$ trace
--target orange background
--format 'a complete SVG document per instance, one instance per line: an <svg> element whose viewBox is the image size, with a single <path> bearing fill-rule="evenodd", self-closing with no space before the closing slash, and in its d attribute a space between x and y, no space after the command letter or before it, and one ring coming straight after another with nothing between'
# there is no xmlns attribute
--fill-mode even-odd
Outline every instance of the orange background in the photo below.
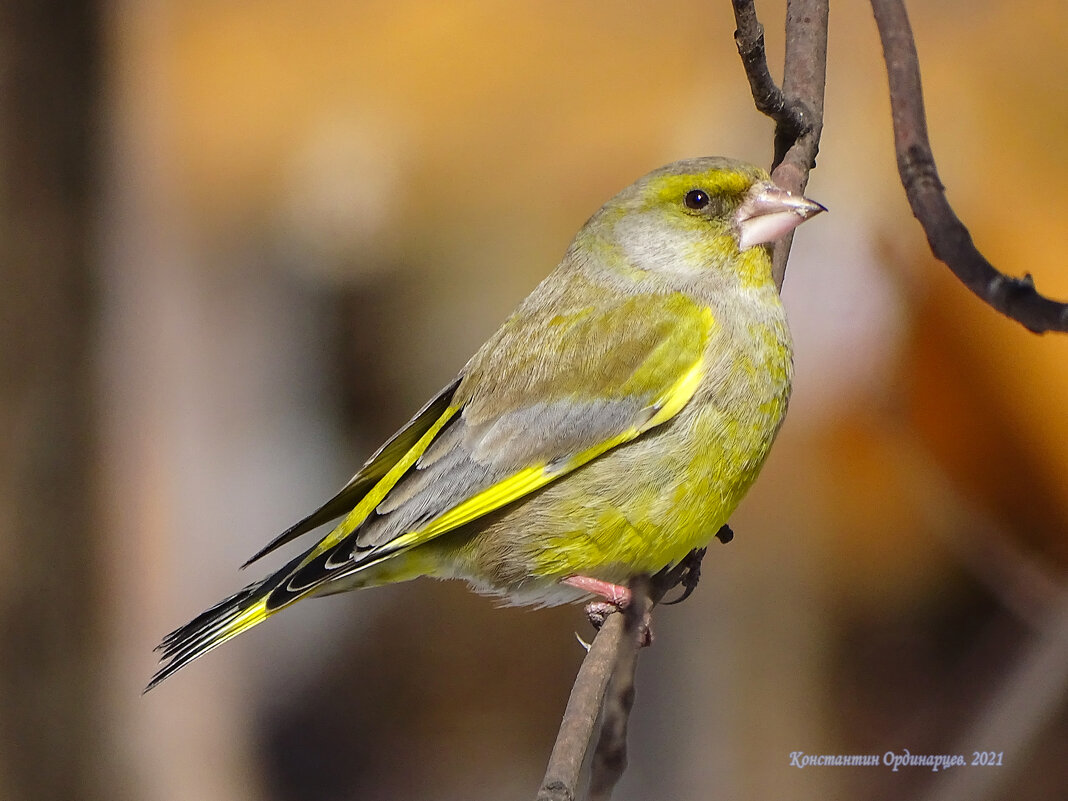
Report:
<svg viewBox="0 0 1068 801"><path fill-rule="evenodd" d="M128 799L530 798L538 784L581 652L572 633L590 636L580 610L502 610L456 586L423 582L303 604L206 658L142 699L158 636L252 579L234 569L268 539L325 498L454 371L560 257L575 230L606 199L646 171L678 158L721 153L767 165L773 126L755 111L733 46L730 4L494 1L117 2L109 18L106 201L100 213L105 305L100 339L101 483L112 662L101 682ZM687 603L657 613L655 646L642 655L628 769L617 798L977 798L959 783L991 781L988 798L1063 798L1068 742L1064 580L1068 550L1068 337L1032 335L980 304L930 255L896 177L885 79L874 25L864 3L832 8L825 132L808 193L831 211L799 230L783 294L796 340L797 386L789 418L764 474L734 520L735 542L711 547L701 587ZM1042 292L1068 298L1063 246L1068 207L1066 156L1068 17L1063 1L1013 2L912 3L936 158L950 199L986 255L1008 274L1031 273ZM789 753L901 753L1005 752L1003 768L922 769L789 767ZM782 4L760 4L775 75L780 69ZM1028 668L1021 695L1004 695Z"/></svg>

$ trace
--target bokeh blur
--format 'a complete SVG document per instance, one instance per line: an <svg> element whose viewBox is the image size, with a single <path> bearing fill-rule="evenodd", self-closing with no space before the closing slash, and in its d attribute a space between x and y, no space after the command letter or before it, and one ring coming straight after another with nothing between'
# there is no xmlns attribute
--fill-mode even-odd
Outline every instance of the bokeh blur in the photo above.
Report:
<svg viewBox="0 0 1068 801"><path fill-rule="evenodd" d="M730 3L671 0L654 3L380 0L120 0L110 3L13 0L0 17L0 334L0 799L290 800L531 798L539 782L589 629L580 609L506 610L455 585L428 581L303 603L210 655L142 698L159 636L254 578L235 569L267 540L327 497L444 382L561 256L575 230L604 200L648 170L681 157L722 153L768 165L772 124L755 111L733 46ZM980 304L930 254L897 181L881 52L866 3L832 8L826 129L809 193L832 210L798 231L784 293L797 347L792 411L762 477L733 520L735 541L712 546L695 596L656 615L656 644L641 655L629 766L618 799L1063 799L1068 785L1068 337L1032 335ZM1041 291L1066 299L1068 5L1053 1L943 0L912 4L935 154L950 197L985 255L1009 274L1032 273ZM886 754L1001 754L1002 765L953 769L791 766L791 754ZM783 2L759 2L774 73L781 69Z"/></svg>

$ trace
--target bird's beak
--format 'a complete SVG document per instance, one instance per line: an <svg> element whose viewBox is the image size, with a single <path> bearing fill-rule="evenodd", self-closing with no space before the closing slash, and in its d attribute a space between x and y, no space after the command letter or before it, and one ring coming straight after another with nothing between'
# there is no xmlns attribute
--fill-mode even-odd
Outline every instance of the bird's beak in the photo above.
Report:
<svg viewBox="0 0 1068 801"><path fill-rule="evenodd" d="M759 182L752 187L732 220L736 229L739 249L743 251L751 247L775 241L784 236L806 220L826 210L824 206L801 195L796 195L769 182Z"/></svg>

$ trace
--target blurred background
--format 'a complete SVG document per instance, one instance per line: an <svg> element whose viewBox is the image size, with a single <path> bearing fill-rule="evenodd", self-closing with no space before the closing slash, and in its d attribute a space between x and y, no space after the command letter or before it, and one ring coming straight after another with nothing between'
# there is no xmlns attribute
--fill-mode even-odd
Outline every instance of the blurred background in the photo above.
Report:
<svg viewBox="0 0 1068 801"><path fill-rule="evenodd" d="M650 3L363 0L17 1L0 11L0 799L291 800L532 798L582 654L574 635L591 636L581 609L505 610L454 585L427 581L300 604L142 696L159 636L256 577L235 569L267 540L325 499L454 372L558 259L582 222L615 192L652 168L682 157L721 153L768 165L773 125L755 111L736 53L730 4L679 0ZM622 799L1062 799L1068 782L1068 337L1032 335L980 304L930 255L896 177L884 67L866 3L834 6L824 138L808 193L832 210L798 233L783 294L796 340L796 388L790 415L762 477L733 520L735 541L710 547L700 588L687 603L657 612L655 645L642 654ZM1040 291L1068 298L1062 239L1068 214L1068 161L1060 147L1068 114L1068 9L1061 0L1029 2L1026 21L1011 2L947 0L912 4L935 154L951 200L987 257L1009 274L1033 273ZM1003 754L1001 768L790 767L790 754L878 754ZM774 74L781 70L783 3L761 2Z"/></svg>

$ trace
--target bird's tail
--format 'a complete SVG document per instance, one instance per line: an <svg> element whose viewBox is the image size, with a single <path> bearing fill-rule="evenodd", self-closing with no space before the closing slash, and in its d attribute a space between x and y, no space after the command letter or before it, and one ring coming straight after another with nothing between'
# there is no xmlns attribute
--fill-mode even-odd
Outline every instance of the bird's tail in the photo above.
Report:
<svg viewBox="0 0 1068 801"><path fill-rule="evenodd" d="M311 592L314 588L310 587L303 592L290 594L280 602L271 595L289 576L305 557L301 555L274 573L252 584L208 609L189 622L165 636L155 650L160 653L160 661L165 663L152 677L144 692L148 692L164 680L196 659L272 616Z"/></svg>
<svg viewBox="0 0 1068 801"><path fill-rule="evenodd" d="M272 588L269 579L252 584L213 606L188 623L165 636L156 650L160 652L160 660L166 662L153 676L143 692L147 692L186 665L220 645L261 622L278 610L267 610L267 598Z"/></svg>
<svg viewBox="0 0 1068 801"><path fill-rule="evenodd" d="M329 581L341 578L346 574L332 572L322 566L338 553L351 547L345 540L319 552L320 545L295 559L274 573L214 605L189 622L165 636L155 650L160 653L160 661L164 663L152 677L143 692L147 692L188 664L303 598L315 594L323 594L323 588ZM348 574L358 573L392 555L388 553L351 565ZM351 582L343 586L346 590L361 586Z"/></svg>

